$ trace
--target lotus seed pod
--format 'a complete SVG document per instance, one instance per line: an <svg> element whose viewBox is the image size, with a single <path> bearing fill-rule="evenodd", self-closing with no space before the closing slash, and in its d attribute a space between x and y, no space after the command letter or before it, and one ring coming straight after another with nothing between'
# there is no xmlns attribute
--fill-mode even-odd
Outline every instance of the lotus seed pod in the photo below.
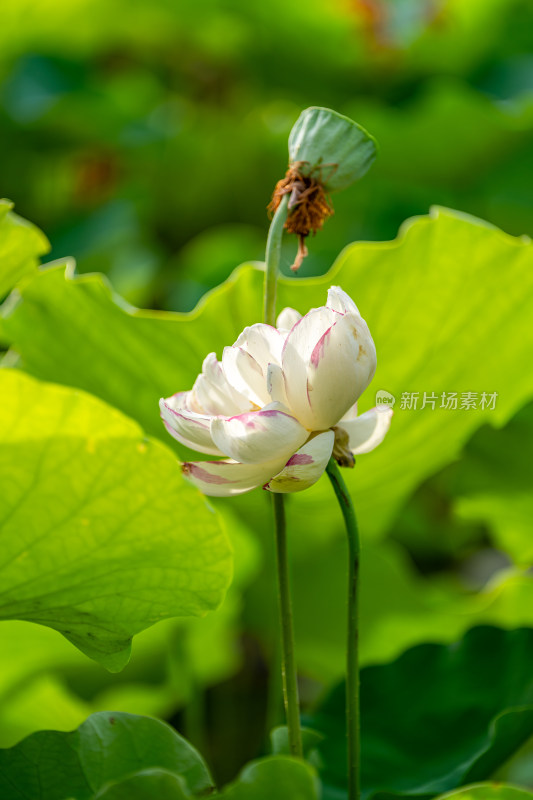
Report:
<svg viewBox="0 0 533 800"><path fill-rule="evenodd" d="M377 154L377 144L373 137L362 127L343 115L326 108L310 107L302 112L292 129L289 138L289 156L291 165L298 164L299 174L311 176L319 181L326 192L338 191L347 187L360 178L368 171Z"/></svg>

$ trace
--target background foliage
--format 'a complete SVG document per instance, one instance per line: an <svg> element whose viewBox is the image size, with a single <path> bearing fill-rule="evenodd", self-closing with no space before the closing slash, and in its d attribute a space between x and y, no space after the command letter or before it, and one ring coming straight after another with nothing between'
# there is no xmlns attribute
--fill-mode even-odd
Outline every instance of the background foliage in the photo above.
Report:
<svg viewBox="0 0 533 800"><path fill-rule="evenodd" d="M265 209L273 186L285 169L287 135L302 107L321 103L351 116L378 138L380 157L364 180L334 199L336 213L311 246L301 277L329 275L282 285L279 299L302 310L324 303L326 287L336 281L354 296L377 341L379 369L373 389L387 389L399 399L390 435L378 452L359 458L352 481L364 532L362 660L387 665L407 648L425 641L448 643L479 622L510 628L532 625L531 450L533 431L531 244L513 237L533 233L532 8L526 0L415 0L329 3L273 0L266 5L233 0L125 2L8 0L0 28L0 124L3 136L1 191L36 228L0 206L0 296L17 287L1 309L0 333L8 382L20 367L33 377L20 379L28 418L15 437L6 414L2 462L11 481L1 500L6 515L29 480L35 492L59 490L36 483L30 460L48 439L41 425L50 393L75 397L72 420L111 415L121 432L106 432L108 448L118 435L126 465L149 434L150 453L136 452L136 476L128 476L134 491L165 485L162 503L180 524L174 497L184 496L224 554L230 536L235 558L233 583L221 608L205 617L161 622L134 638L132 659L120 674L111 675L51 629L23 620L48 621L30 605L48 589L30 583L26 595L2 600L0 632L0 709L0 745L7 746L44 727L71 731L94 710L154 714L169 720L205 753L217 780L233 780L245 761L266 750L265 728L281 721L275 684L275 601L267 499L260 493L216 504L217 520L172 471L174 443L165 435L157 414L157 398L189 387L206 352L232 342L242 327L260 317L261 273L248 265L186 317L169 312L190 310L205 291L224 281L238 263L262 260L267 224ZM304 705L309 710L343 668L345 551L342 530L324 481L289 503L298 647ZM399 409L401 393L499 392L494 412ZM528 744L498 775L533 787ZM54 465L92 438L78 428L62 430ZM406 217L426 213L435 204L482 217L505 233L440 208L403 228L399 240L389 243ZM153 610L143 616L131 611L121 642L159 617ZM84 519L65 508L67 541L76 540ZM136 518L132 540L156 536L148 519ZM2 568L3 586L19 586L16 562ZM54 267L36 270L47 245L39 227L49 236ZM109 483L128 470L117 455ZM87 484L71 487L81 508ZM285 268L291 264L295 245L284 248ZM9 471L16 449L20 480ZM103 562L114 555L95 546ZM217 603L203 594L203 609ZM76 257L78 278L67 256Z"/></svg>

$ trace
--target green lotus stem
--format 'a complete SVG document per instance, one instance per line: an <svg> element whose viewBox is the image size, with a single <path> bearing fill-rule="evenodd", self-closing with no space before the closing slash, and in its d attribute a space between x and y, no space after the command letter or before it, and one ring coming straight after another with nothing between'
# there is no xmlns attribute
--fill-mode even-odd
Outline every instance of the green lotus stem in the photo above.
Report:
<svg viewBox="0 0 533 800"><path fill-rule="evenodd" d="M281 668L281 645L280 636L276 636L272 645L272 650L270 654L270 670L266 706L266 718L265 729L267 737L273 729L283 724L284 714L281 703L283 696L282 671Z"/></svg>
<svg viewBox="0 0 533 800"><path fill-rule="evenodd" d="M360 544L358 527L353 503L336 461L331 458L326 470L333 487L343 515L348 539L349 564L348 573L347 656L346 677L346 719L348 760L347 758L348 774L349 800L360 800L360 718L358 642L359 634L359 578Z"/></svg>
<svg viewBox="0 0 533 800"><path fill-rule="evenodd" d="M281 634L283 695L287 723L290 752L293 756L303 757L301 735L300 716L291 601L284 501L283 494L272 493L273 502L275 529L277 571ZM276 315L276 288L281 255L281 245L284 225L287 217L288 196L285 196L278 207L271 224L268 236L266 250L266 271L264 289L264 322L275 327Z"/></svg>
<svg viewBox="0 0 533 800"><path fill-rule="evenodd" d="M282 658L282 675L284 702L288 731L289 746L291 755L299 757L303 755L301 738L300 715L294 640L289 576L284 501L283 494L273 494L273 502L276 537L276 559L278 578L278 584L281 630Z"/></svg>
<svg viewBox="0 0 533 800"><path fill-rule="evenodd" d="M288 195L284 195L274 215L269 231L266 248L266 267L264 287L264 322L275 327L276 315L276 289L281 257L281 247L283 231L288 212Z"/></svg>

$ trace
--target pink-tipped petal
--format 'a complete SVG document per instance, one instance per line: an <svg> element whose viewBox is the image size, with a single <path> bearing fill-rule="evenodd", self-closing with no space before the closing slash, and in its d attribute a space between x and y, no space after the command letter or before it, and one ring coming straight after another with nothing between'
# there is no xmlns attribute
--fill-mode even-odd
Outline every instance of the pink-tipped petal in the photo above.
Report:
<svg viewBox="0 0 533 800"><path fill-rule="evenodd" d="M266 378L266 369L264 375L260 364L245 350L239 347L224 347L222 362L224 372L230 384L256 406L261 407L269 402L270 398L267 391Z"/></svg>
<svg viewBox="0 0 533 800"><path fill-rule="evenodd" d="M260 411L247 413L229 418L213 418L211 422L211 435L217 447L227 456L245 464L252 464L279 459L283 462L307 439L309 434L294 417L290 415L285 407L278 403L272 403Z"/></svg>
<svg viewBox="0 0 533 800"><path fill-rule="evenodd" d="M241 348L251 355L261 368L265 376L269 362L281 363L281 354L285 339L284 335L275 328L269 325L261 323L257 323L244 329L236 341L233 346Z"/></svg>
<svg viewBox="0 0 533 800"><path fill-rule="evenodd" d="M287 462L284 468L267 483L264 488L275 493L287 493L301 491L313 485L320 477L324 471L331 456L334 442L334 431L327 431L316 436L299 449Z"/></svg>
<svg viewBox="0 0 533 800"><path fill-rule="evenodd" d="M187 462L182 465L183 475L206 495L226 497L245 493L261 486L274 474L279 471L283 463L278 461L273 461L255 465L243 464L230 460L223 460L219 461Z"/></svg>
<svg viewBox="0 0 533 800"><path fill-rule="evenodd" d="M211 417L187 410L186 406L178 405L184 393L166 399L162 398L159 403L162 418L168 432L180 443L194 450L211 455L224 455L212 440L210 429Z"/></svg>
<svg viewBox="0 0 533 800"><path fill-rule="evenodd" d="M291 410L300 421L310 430L317 430L313 423L307 392L308 367L313 351L323 335L336 321L344 318L339 313L331 309L324 307L312 310L298 321L292 328L287 336L282 353L282 366L288 403Z"/></svg>
<svg viewBox="0 0 533 800"><path fill-rule="evenodd" d="M393 412L391 408L387 407L380 407L369 410L355 419L347 420L343 420L339 423L339 427L343 428L348 434L349 438L349 448L354 455L368 453L377 447L383 440L390 427Z"/></svg>
<svg viewBox="0 0 533 800"><path fill-rule="evenodd" d="M327 306L332 309L341 313L354 313L360 316L360 312L354 302L347 293L342 290L339 286L331 286L328 292Z"/></svg>
<svg viewBox="0 0 533 800"><path fill-rule="evenodd" d="M310 411L304 417L300 417L302 424L315 430L323 430L335 425L354 404L372 379L376 366L376 354L374 344L365 322L357 314L347 313L326 331L312 351L308 366L307 395ZM292 397L287 393L292 407Z"/></svg>

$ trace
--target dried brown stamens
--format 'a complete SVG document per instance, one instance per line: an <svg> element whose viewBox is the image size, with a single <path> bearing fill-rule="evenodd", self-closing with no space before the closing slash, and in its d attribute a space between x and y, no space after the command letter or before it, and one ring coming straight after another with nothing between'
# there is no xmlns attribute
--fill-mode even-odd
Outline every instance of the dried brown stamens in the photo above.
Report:
<svg viewBox="0 0 533 800"><path fill-rule="evenodd" d="M288 233L295 233L299 238L299 244L297 256L291 269L297 272L308 251L304 240L312 231L314 235L322 227L325 220L335 212L327 196L322 183L319 178L301 173L303 162L297 162L289 166L284 178L277 182L268 210L272 214L276 211L284 195L290 194L288 205L289 213L284 227Z"/></svg>

